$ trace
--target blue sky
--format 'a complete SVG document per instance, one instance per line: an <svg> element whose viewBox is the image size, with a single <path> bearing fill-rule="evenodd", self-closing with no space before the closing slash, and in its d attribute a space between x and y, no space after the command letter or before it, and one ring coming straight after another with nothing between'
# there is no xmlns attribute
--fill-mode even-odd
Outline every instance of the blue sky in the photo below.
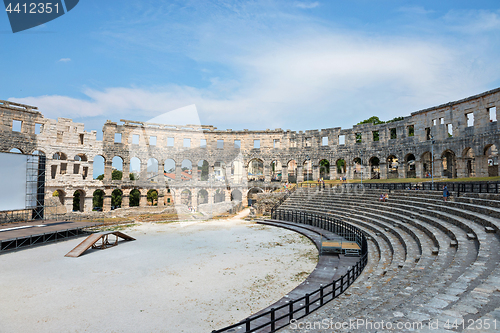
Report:
<svg viewBox="0 0 500 333"><path fill-rule="evenodd" d="M385 120L496 88L500 85L500 3L496 1L370 1L366 0L338 1L142 1L82 0L72 11L55 20L16 35L11 32L6 13L0 16L0 26L2 77L0 81L0 98L38 106L48 118L67 117L86 124L86 129L100 131L105 120L131 119L145 121L168 111L196 103L202 124L210 124L222 129L255 129L278 128L300 130L339 127L347 128L375 114Z"/></svg>

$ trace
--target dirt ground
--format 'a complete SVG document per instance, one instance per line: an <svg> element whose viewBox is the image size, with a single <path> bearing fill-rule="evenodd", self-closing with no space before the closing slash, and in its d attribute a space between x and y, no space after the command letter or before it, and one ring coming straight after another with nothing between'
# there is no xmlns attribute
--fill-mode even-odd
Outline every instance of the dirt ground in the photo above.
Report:
<svg viewBox="0 0 500 333"><path fill-rule="evenodd" d="M208 332L236 322L276 301L303 281L316 265L317 251L313 244L304 237L287 230L255 224L238 218L228 220L201 222L145 223L122 230L137 240L130 242L120 242L118 246L103 250L90 250L78 258L68 258L63 256L83 240L82 238L0 255L0 332Z"/></svg>

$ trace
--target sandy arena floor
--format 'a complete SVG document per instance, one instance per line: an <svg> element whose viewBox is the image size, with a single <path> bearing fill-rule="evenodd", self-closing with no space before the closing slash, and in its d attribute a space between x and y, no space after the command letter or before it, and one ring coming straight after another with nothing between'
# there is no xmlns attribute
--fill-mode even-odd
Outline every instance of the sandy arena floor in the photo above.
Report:
<svg viewBox="0 0 500 333"><path fill-rule="evenodd" d="M236 219L223 221L170 223L166 224L143 224L123 231L138 240L131 242L122 242L118 246L104 250L92 250L78 258L67 258L63 256L81 242L82 238L0 255L0 332L175 332L202 333L234 323L273 303L300 283L315 268L317 251L313 244L304 237L287 230L259 225Z"/></svg>

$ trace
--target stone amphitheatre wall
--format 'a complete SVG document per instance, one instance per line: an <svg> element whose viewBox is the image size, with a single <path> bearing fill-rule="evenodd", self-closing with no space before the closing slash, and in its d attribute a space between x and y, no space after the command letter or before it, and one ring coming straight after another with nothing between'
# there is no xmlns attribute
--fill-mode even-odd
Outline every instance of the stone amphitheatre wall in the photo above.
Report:
<svg viewBox="0 0 500 333"><path fill-rule="evenodd" d="M70 212L73 208L73 197L76 191L80 194L80 211L91 211L93 193L97 190L104 191L104 211L111 210L111 193L118 188L123 194L122 207L128 207L130 191L140 190L140 206L147 206L147 192L153 188L158 194L158 206L186 203L195 206L209 202L238 201L244 202L255 193L281 182L322 178L333 179L342 176L349 178L383 178L424 177L434 171L435 177L481 177L498 175L497 148L500 144L498 121L500 106L500 88L446 104L415 112L399 121L377 125L368 124L356 125L351 129L331 128L298 132L279 129L255 131L243 130L220 130L212 126L174 126L123 120L119 123L108 121L103 125L103 141L97 140L97 131L85 131L84 125L66 118L46 119L36 107L0 100L0 151L8 152L15 148L26 154L40 152L47 156L47 173L46 194L47 200L58 190L60 203ZM93 180L93 167L95 156L104 157L104 180ZM112 161L118 157L123 165L123 180L112 180ZM140 161L140 170L134 170L137 180L129 180L132 158ZM209 179L203 178L197 164L204 159L208 164ZM173 170L166 170L168 160L173 160ZM430 151L434 151L434 162L432 167ZM150 159L154 162L147 166Z"/></svg>

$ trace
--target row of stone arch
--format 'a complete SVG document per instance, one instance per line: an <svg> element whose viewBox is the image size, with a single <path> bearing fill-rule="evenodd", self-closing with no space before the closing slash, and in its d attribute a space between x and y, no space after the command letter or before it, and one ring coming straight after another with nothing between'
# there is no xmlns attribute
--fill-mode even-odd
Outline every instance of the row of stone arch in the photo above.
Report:
<svg viewBox="0 0 500 333"><path fill-rule="evenodd" d="M385 164L385 178L396 178L403 177L412 178L417 176L417 161L421 162L421 175L425 176L432 173L432 161L431 152L426 151L417 160L414 154L410 153L405 156L401 163L396 155L390 155L382 160L377 156L373 156L363 162L362 157L357 157L350 161L340 158L336 160L332 168L328 159L321 159L314 167L312 159L307 158L299 163L293 159L289 160L284 168L279 160L273 160L268 167L261 158L253 158L244 165L242 161L234 160L228 170L224 162L218 160L211 167L207 160L200 160L194 168L191 160L185 159L179 164L174 159L166 159L161 166L155 158L149 158L145 167L141 166L141 160L135 156L130 160L128 172L123 172L124 161L119 155L112 158L110 171L107 176L105 170L106 160L102 155L96 155L91 163L95 166L100 163L103 171L102 178L110 177L116 180L122 180L127 173L130 179L139 179L143 177L154 182L162 173L167 181L179 179L183 181L195 180L208 181L211 173L214 181L226 181L229 172L233 182L237 183L242 182L245 166L247 181L281 181L285 178L293 183L301 173L301 180L312 180L315 176L313 170L315 166L320 170L316 176L326 179L339 176L343 176L349 173L352 178L362 177L364 172L367 178L381 178L381 164ZM465 148L461 155L466 164L457 167L456 154L450 148L442 152L439 158L441 164L437 168L442 171L443 176L452 178L457 176L457 169L462 169L461 176L468 177L474 177L477 173L476 157L480 155L487 160L487 166L481 166L489 170L482 176L494 176L498 174L498 150L495 144L487 144L479 155L470 147ZM52 155L52 161L68 161L67 155L62 152L57 152ZM72 158L74 163L85 163L89 161L85 154L77 154ZM57 169L52 165L52 179L57 173ZM11 152L23 153L19 148L13 148ZM89 172L87 167L83 166L82 173ZM75 164L73 170L80 170ZM94 171L94 179L99 176ZM40 150L35 152L44 155ZM68 172L66 164L64 172Z"/></svg>
<svg viewBox="0 0 500 333"><path fill-rule="evenodd" d="M111 200L111 209L126 207L169 205L176 204L175 199L176 193L168 188L163 199L164 203L157 201L160 199L158 190L154 189L132 189L126 196L121 189L115 189L110 192ZM99 189L94 190L91 197L86 197L86 192L82 189L76 189L69 198L64 190L58 189L52 193L52 197L57 197L61 205L68 205L66 200L71 200L73 212L82 212L91 210L96 211L102 211L104 207L105 190ZM208 190L203 188L198 190L196 194L197 200L193 201L193 194L191 190L187 189L179 190L178 197L179 205L196 206L210 203L210 198ZM220 203L226 201L226 190L219 188L214 191L213 196L213 203ZM239 189L235 189L230 192L230 201L242 201L242 194ZM87 206L92 202L92 209Z"/></svg>

